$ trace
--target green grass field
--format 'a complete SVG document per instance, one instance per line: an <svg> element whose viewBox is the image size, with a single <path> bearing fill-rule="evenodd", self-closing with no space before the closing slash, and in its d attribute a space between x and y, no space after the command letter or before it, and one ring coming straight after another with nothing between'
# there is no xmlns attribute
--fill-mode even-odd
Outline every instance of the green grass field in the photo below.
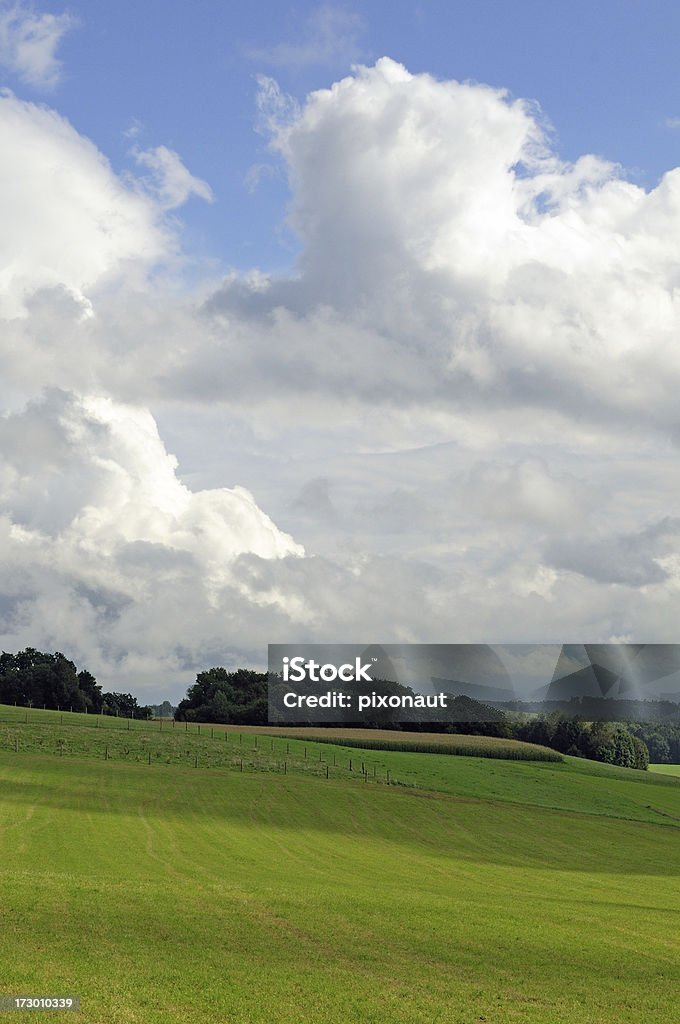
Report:
<svg viewBox="0 0 680 1024"><path fill-rule="evenodd" d="M680 777L680 765L674 764L649 764L649 770L655 773L671 777Z"/></svg>
<svg viewBox="0 0 680 1024"><path fill-rule="evenodd" d="M567 758L561 763L510 761L386 750L372 751L275 736L228 730L189 732L152 724L114 722L57 721L48 713L0 708L0 992L80 995L82 1024L180 1024L475 1024L613 1024L676 1019L680 964L680 780ZM105 731L111 748L107 761L98 745ZM64 1019L47 1011L39 1020Z"/></svg>

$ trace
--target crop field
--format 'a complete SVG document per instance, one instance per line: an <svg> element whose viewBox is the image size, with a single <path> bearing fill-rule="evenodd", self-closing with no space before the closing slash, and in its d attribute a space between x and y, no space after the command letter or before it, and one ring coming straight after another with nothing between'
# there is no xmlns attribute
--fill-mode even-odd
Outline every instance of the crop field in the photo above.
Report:
<svg viewBox="0 0 680 1024"><path fill-rule="evenodd" d="M331 728L325 729L281 728L280 733L293 737L305 736L321 742L340 742L346 746L377 750L397 750L420 753L436 753L496 758L510 760L547 761L560 762L563 756L549 748L530 743L515 740L481 736L367 729L353 729Z"/></svg>
<svg viewBox="0 0 680 1024"><path fill-rule="evenodd" d="M357 748L242 730L184 730L167 723L84 722L43 711L0 708L0 993L81 996L80 1024L406 1024L623 1024L676 1019L680 966L680 780L572 759L550 763ZM63 1020L63 1014L44 1012L39 1020Z"/></svg>

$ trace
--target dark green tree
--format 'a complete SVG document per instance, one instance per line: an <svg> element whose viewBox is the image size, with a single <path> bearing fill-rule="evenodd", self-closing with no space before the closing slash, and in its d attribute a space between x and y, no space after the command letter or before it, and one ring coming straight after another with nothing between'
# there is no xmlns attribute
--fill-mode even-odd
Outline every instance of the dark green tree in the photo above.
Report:
<svg viewBox="0 0 680 1024"><path fill-rule="evenodd" d="M135 697L128 693L107 692L102 695L102 709L104 714L137 719L150 719L152 716L152 709L148 706L141 706Z"/></svg>
<svg viewBox="0 0 680 1024"><path fill-rule="evenodd" d="M85 670L78 672L75 665L60 652L52 654L41 652L30 647L15 654L3 653L0 657L0 702L55 708L71 708L75 711L99 711L101 707L101 688L92 674Z"/></svg>
<svg viewBox="0 0 680 1024"><path fill-rule="evenodd" d="M179 703L175 714L176 720L240 724L266 724L268 720L267 674L246 669L228 670L222 667L215 667L197 674L195 683L189 687L186 698Z"/></svg>

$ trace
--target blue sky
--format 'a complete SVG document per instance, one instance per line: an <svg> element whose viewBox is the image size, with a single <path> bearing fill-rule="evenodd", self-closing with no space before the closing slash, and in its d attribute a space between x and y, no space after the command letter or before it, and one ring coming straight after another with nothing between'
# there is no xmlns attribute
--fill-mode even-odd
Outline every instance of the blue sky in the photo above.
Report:
<svg viewBox="0 0 680 1024"><path fill-rule="evenodd" d="M0 1L0 392L0 649L62 650L111 688L150 698L181 697L196 672L217 664L264 666L267 642L448 643L676 642L680 585L680 136L679 5L674 2L357 3L75 2Z"/></svg>
<svg viewBox="0 0 680 1024"><path fill-rule="evenodd" d="M680 115L680 62L676 59L680 31L680 6L672 0L547 3L541 0L454 2L374 2L322 7L317 4L272 2L227 3L216 0L149 0L113 3L91 0L86 4L44 4L43 10L70 11L79 23L62 41L63 79L49 98L82 133L92 138L118 169L125 167L130 141L123 133L139 121L138 143L145 147L163 144L177 151L191 171L211 185L217 200L210 208L195 200L184 211L189 248L241 269L256 265L272 271L289 265L298 247L283 222L287 191L284 172L267 151L266 141L256 130L256 74L271 75L298 100L349 72L350 64L389 55L413 72L428 72L440 78L470 79L506 88L514 95L537 101L555 129L557 150L568 161L590 151L626 166L629 176L649 188L664 171L680 163L680 127L668 124ZM253 165L270 163L273 169L252 192L244 183ZM45 96L15 80L11 84L23 95Z"/></svg>

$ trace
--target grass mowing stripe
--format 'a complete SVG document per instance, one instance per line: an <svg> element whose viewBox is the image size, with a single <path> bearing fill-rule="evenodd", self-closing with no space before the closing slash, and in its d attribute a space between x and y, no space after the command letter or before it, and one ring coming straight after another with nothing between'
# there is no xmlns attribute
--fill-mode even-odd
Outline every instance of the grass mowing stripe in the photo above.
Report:
<svg viewBox="0 0 680 1024"><path fill-rule="evenodd" d="M0 752L0 906L7 926L0 931L4 989L51 991L64 985L82 996L81 1024L337 1024L470 1024L481 1019L500 1024L623 1024L674 1019L680 971L677 940L680 905L678 841L674 829L608 818L550 812L539 807L450 799L415 799L405 790L306 777L193 770L147 771L142 765ZM455 768L473 762L487 774L503 767L529 771L515 778L517 796L529 802L534 775L572 767L446 758L437 759ZM610 780L605 772L596 782L604 789ZM431 756L402 754L427 763Z"/></svg>

